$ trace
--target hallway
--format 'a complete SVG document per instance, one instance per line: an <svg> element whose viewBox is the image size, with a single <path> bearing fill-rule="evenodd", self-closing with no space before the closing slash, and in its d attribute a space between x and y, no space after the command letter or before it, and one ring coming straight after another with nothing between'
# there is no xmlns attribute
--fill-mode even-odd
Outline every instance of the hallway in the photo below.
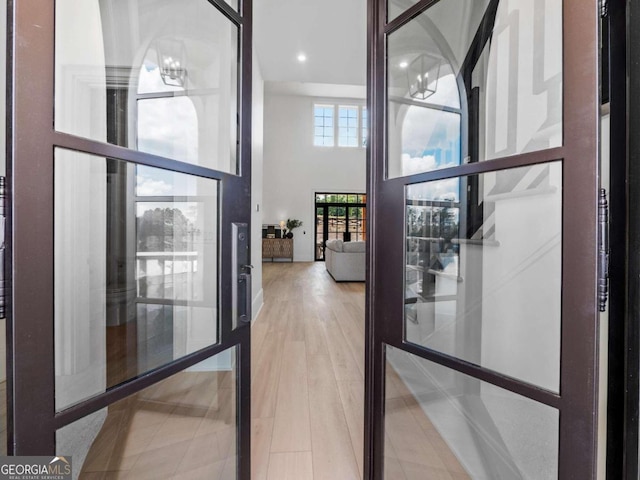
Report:
<svg viewBox="0 0 640 480"><path fill-rule="evenodd" d="M359 479L362 475L362 459L364 367L364 283L335 283L327 273L323 263L263 263L264 307L252 328L252 361L253 367L252 398L252 480Z"/></svg>
<svg viewBox="0 0 640 480"><path fill-rule="evenodd" d="M252 480L349 480L362 478L364 383L364 283L335 283L326 271L323 263L263 263L264 306L253 326L252 336ZM470 478L395 372L390 368L388 372L385 477L391 480L437 479L448 480L461 480Z"/></svg>

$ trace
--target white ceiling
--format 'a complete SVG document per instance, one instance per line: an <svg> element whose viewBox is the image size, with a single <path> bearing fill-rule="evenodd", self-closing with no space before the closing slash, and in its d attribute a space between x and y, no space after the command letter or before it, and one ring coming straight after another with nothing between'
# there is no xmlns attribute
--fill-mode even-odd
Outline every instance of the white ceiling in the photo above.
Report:
<svg viewBox="0 0 640 480"><path fill-rule="evenodd" d="M264 80L270 82L294 82L322 84L353 85L366 85L366 0L255 0L254 5L254 44ZM305 63L298 62L297 57L300 52L306 53L307 59Z"/></svg>

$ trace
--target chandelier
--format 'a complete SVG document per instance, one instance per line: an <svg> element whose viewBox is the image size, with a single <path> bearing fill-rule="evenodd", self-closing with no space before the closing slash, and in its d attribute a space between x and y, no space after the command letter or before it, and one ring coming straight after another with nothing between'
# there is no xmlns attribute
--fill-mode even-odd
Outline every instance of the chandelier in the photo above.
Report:
<svg viewBox="0 0 640 480"><path fill-rule="evenodd" d="M440 66L440 59L434 56L427 54L421 54L409 64L407 68L407 73L409 88L409 95L413 98L421 100L425 100L436 92Z"/></svg>
<svg viewBox="0 0 640 480"><path fill-rule="evenodd" d="M183 41L173 38L165 37L156 40L156 50L158 58L158 63L162 81L167 85L171 86L184 87L186 83L187 73L186 64L186 50Z"/></svg>

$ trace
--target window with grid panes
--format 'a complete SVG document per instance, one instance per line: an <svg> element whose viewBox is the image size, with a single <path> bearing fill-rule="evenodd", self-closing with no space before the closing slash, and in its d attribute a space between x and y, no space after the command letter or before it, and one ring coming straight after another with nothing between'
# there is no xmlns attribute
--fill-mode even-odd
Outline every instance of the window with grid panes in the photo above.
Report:
<svg viewBox="0 0 640 480"><path fill-rule="evenodd" d="M339 146L348 147L358 147L358 106L340 106L338 114Z"/></svg>
<svg viewBox="0 0 640 480"><path fill-rule="evenodd" d="M334 106L330 105L314 105L314 146L334 146L334 133L335 129L334 124Z"/></svg>

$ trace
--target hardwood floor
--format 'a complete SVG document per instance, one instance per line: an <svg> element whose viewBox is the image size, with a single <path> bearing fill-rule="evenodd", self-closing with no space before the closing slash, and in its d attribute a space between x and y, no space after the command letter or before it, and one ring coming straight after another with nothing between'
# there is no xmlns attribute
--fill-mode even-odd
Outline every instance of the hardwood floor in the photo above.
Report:
<svg viewBox="0 0 640 480"><path fill-rule="evenodd" d="M264 308L252 326L252 480L359 480L363 474L364 283L335 283L321 263L264 263L263 268ZM178 373L95 414L102 415L100 431L88 452L79 478L91 480L189 478L196 480L231 480L235 478L236 452L235 370L193 369ZM424 479L465 480L469 477L395 371L390 366L387 373L387 408L385 454L385 478L389 480L411 480ZM87 437L79 426L65 433L66 427L60 432L70 446L86 445Z"/></svg>
<svg viewBox="0 0 640 480"><path fill-rule="evenodd" d="M96 412L97 416L105 415L100 431L93 442L83 463L79 478L89 480L158 480L162 479L231 480L235 478L237 459L235 448L236 442L236 420L235 370L222 371L183 371L109 406L104 412ZM75 446L79 451L87 438L86 426L72 426L61 429L58 435L58 445ZM74 461L79 461L79 456L74 452Z"/></svg>
<svg viewBox="0 0 640 480"><path fill-rule="evenodd" d="M323 263L263 263L264 308L252 328L253 385L252 390L253 443L252 456L252 480L362 479L362 464L364 349L364 283L335 283L327 273Z"/></svg>
<svg viewBox="0 0 640 480"><path fill-rule="evenodd" d="M252 328L252 351L253 373L252 396L252 480L344 480L361 479L363 474L364 364L364 283L335 283L322 264L318 263L263 263L264 308ZM385 468L385 478L391 480L437 479L448 480L461 480L470 478L394 370L389 366L388 373Z"/></svg>

